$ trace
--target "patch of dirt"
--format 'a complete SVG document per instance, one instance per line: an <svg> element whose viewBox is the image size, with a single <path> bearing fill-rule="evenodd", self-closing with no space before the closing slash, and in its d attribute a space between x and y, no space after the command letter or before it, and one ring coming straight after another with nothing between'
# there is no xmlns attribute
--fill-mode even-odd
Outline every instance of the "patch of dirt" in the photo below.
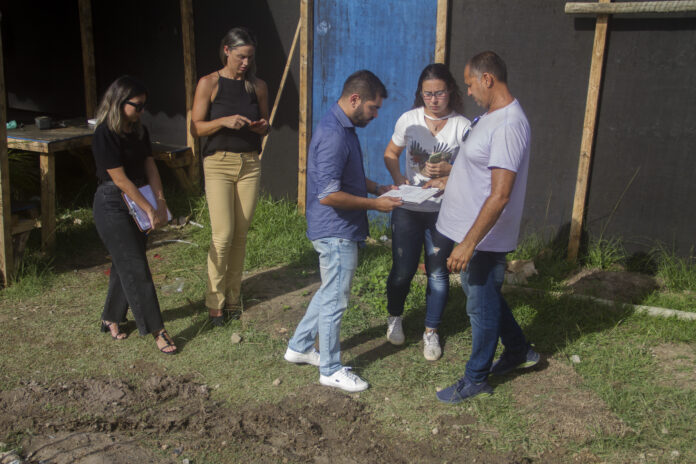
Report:
<svg viewBox="0 0 696 464"><path fill-rule="evenodd" d="M503 463L532 462L515 454L495 455L480 447L462 442L446 451L429 443L416 443L385 436L364 405L352 397L334 390L314 385L297 394L291 394L278 403L229 407L211 400L208 386L193 382L190 378L153 375L140 384L111 379L83 379L43 386L32 381L10 391L0 392L0 427L4 440L21 433L25 437L21 444L28 462L75 463L114 463L136 462L169 463L179 460L195 449L219 450L233 442L253 462L303 462L348 464L368 462L410 463L455 462L464 454L480 462ZM468 423L474 418L441 417L443 426L458 421ZM140 443L141 439L158 442L162 451L154 451L154 446Z"/></svg>
<svg viewBox="0 0 696 464"><path fill-rule="evenodd" d="M60 432L54 435L32 436L25 441L24 448L29 462L60 464L117 464L144 463L176 463L175 459L168 459L158 455L142 445L135 439L119 434L109 434L89 432L76 432L72 433Z"/></svg>
<svg viewBox="0 0 696 464"><path fill-rule="evenodd" d="M244 311L239 319L247 323L253 322L255 327L262 328L268 331L274 336L288 336L292 335L290 327L294 327L302 317L312 297L320 285L320 277L317 271L309 272L283 266L275 267L245 277L242 285L245 298Z"/></svg>
<svg viewBox="0 0 696 464"><path fill-rule="evenodd" d="M582 379L573 368L554 358L549 358L547 367L542 370L534 370L514 378L513 397L530 420L534 433L545 436L558 445L569 442L582 443L604 435L622 436L630 430L628 426L608 408L606 404L594 393L584 387Z"/></svg>
<svg viewBox="0 0 696 464"><path fill-rule="evenodd" d="M696 390L696 351L693 346L686 344L662 344L652 348L653 353L657 361L657 377L660 384L668 387L677 388L681 390Z"/></svg>
<svg viewBox="0 0 696 464"><path fill-rule="evenodd" d="M565 280L564 284L576 293L588 295L604 299L629 303L638 303L651 292L660 288L660 283L655 277L645 274L621 271L606 271L595 269L584 269Z"/></svg>

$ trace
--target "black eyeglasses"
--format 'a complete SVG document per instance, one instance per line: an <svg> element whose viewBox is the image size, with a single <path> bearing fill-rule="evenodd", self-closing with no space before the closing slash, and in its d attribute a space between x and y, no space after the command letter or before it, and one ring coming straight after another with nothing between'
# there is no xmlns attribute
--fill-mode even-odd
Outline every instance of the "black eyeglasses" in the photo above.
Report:
<svg viewBox="0 0 696 464"><path fill-rule="evenodd" d="M479 122L480 118L480 116L476 116L470 125L465 131L462 136L462 142L466 141L470 133L473 129L475 125Z"/></svg>
<svg viewBox="0 0 696 464"><path fill-rule="evenodd" d="M135 111L138 112L138 113L143 111L146 105L146 103L144 102L140 103L136 103L129 101L127 101L123 104L127 104L134 107Z"/></svg>

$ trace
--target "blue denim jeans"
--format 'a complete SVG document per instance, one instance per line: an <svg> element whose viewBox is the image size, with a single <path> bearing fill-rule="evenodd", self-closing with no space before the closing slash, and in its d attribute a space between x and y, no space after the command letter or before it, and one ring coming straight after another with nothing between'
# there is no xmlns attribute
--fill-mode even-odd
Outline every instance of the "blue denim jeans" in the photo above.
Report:
<svg viewBox="0 0 696 464"><path fill-rule="evenodd" d="M449 273L446 262L452 250L453 242L436 230L438 212L416 212L397 207L392 213L391 220L393 265L387 281L388 312L392 316L402 316L404 309L404 304L420 259L421 252L425 247L425 268L428 279L426 293L426 309L425 326L434 329L439 327L449 291Z"/></svg>
<svg viewBox="0 0 696 464"><path fill-rule="evenodd" d="M314 296L288 344L289 348L295 351L304 353L312 347L318 333L319 337L320 365L320 374L327 376L331 375L342 368L340 357L340 329L342 317L347 307L350 294L351 283L357 265L358 249L357 242L341 238L329 237L312 241L313 246L319 254L319 260L321 279L321 287Z"/></svg>
<svg viewBox="0 0 696 464"><path fill-rule="evenodd" d="M501 293L506 265L506 252L497 252L475 251L466 270L461 272L461 285L467 297L466 307L472 329L472 350L470 358L466 366L465 377L472 382L479 383L486 380L494 357L499 337L507 350L515 353L523 351L529 346L523 333Z"/></svg>

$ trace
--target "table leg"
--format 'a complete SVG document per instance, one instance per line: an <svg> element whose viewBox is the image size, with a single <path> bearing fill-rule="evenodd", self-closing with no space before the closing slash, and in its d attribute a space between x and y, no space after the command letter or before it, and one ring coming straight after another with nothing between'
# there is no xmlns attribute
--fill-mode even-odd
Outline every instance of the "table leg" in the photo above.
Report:
<svg viewBox="0 0 696 464"><path fill-rule="evenodd" d="M42 251L50 253L53 252L55 244L55 231L56 227L55 208L55 158L54 153L40 153L41 189L41 245Z"/></svg>

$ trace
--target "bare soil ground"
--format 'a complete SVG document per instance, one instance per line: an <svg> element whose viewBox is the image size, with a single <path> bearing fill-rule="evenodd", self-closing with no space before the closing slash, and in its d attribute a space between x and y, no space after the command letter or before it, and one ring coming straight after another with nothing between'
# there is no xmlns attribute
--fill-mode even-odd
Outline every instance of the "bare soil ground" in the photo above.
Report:
<svg viewBox="0 0 696 464"><path fill-rule="evenodd" d="M149 376L145 382L134 383L126 378L88 378L45 384L30 380L11 390L0 392L0 440L21 436L22 456L28 463L177 463L190 452L233 448L253 462L270 463L295 462L351 464L356 463L438 463L449 462L514 463L601 462L599 458L585 451L574 452L574 445L604 435L623 435L628 429L597 396L584 386L582 380L572 368L551 356L534 371L504 380L512 384L513 400L519 408L528 411L530 433L553 437L554 449L533 456L521 451L493 454L480 437L497 437L499 431L460 408L432 417L433 439L420 441L386 434L381 423L356 395L349 395L317 385L290 392L281 401L233 407L213 399L210 386L196 382L193 377L171 376L145 361L137 361L133 369ZM288 337L320 283L317 272L270 268L246 276L244 287L247 297L241 319L274 337ZM683 346L665 345L655 349L655 356L663 361L665 378L677 379L687 388L693 388L696 354ZM382 339L360 339L343 348L352 356L388 356L394 349ZM88 274L109 269L102 252L95 251L88 264L75 272Z"/></svg>

